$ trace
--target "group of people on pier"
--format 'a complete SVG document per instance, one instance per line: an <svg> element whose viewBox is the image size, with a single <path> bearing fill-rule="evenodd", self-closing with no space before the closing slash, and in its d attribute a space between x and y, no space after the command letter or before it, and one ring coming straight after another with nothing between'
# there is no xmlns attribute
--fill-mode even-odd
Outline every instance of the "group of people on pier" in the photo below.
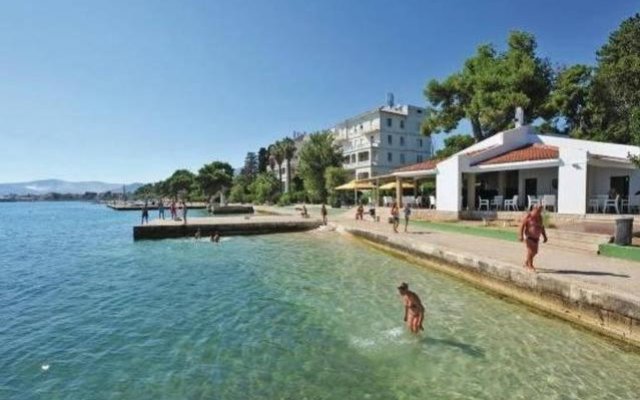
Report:
<svg viewBox="0 0 640 400"><path fill-rule="evenodd" d="M178 208L178 204L174 199L170 204L169 208L171 220L176 221L182 220L185 225L187 221L188 206L184 200L179 203L180 208ZM148 201L145 202L142 208L141 224L148 223L149 215L149 210ZM165 220L165 208L164 203L162 199L160 199L157 204L158 214L158 219ZM180 217L178 213L180 209L182 216Z"/></svg>

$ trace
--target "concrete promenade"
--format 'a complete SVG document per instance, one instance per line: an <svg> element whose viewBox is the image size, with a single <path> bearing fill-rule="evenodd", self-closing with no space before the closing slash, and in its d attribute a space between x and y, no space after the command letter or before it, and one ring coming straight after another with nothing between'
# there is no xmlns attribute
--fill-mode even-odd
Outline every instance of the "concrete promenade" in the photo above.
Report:
<svg viewBox="0 0 640 400"><path fill-rule="evenodd" d="M381 222L375 222L366 216L364 221L356 221L354 209L331 216L328 221L340 231L348 233L410 260L458 277L497 294L503 295L624 342L640 347L640 263L598 256L592 252L568 249L548 243L540 245L540 253L536 260L538 272L534 273L523 269L525 247L522 243L441 231L410 223L408 233L404 233L403 220L397 234L393 232L391 225L386 222L389 215L389 209L377 208ZM309 208L311 215L315 216L316 210Z"/></svg>
<svg viewBox="0 0 640 400"><path fill-rule="evenodd" d="M238 216L230 217L201 217L187 218L187 225L180 221L175 221L168 219L153 219L148 224L134 226L133 231L134 240L147 239L156 239L186 237L193 237L199 228L202 236L209 236L217 232L223 235L248 235L304 231L314 229L321 225L321 220L290 215L282 216L248 216L243 218Z"/></svg>

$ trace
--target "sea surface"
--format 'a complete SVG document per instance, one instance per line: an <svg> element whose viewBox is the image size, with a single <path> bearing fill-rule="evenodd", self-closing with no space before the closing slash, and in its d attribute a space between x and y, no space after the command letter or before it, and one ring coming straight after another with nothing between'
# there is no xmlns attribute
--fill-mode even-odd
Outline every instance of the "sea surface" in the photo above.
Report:
<svg viewBox="0 0 640 400"><path fill-rule="evenodd" d="M640 399L640 354L625 350L597 336L484 293L461 282L392 257L339 234L323 232L225 238L218 244L190 239L133 242L131 226L139 220L139 212L117 212L100 205L77 203L0 203L0 399L472 399ZM415 338L402 326L403 306L394 287L406 280L427 305L426 332Z"/></svg>

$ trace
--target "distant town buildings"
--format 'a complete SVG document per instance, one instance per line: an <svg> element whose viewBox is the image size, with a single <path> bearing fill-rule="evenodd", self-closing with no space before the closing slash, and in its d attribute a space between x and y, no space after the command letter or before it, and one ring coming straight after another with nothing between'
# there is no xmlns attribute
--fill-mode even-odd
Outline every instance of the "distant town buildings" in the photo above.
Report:
<svg viewBox="0 0 640 400"><path fill-rule="evenodd" d="M431 139L421 134L420 127L425 115L425 108L409 105L394 105L393 96L390 94L386 105L374 109L348 119L336 125L332 130L335 134L337 143L342 147L344 158L342 167L353 172L355 178L364 179L389 173L393 170L402 166L421 162L428 159L432 156L432 146Z"/></svg>

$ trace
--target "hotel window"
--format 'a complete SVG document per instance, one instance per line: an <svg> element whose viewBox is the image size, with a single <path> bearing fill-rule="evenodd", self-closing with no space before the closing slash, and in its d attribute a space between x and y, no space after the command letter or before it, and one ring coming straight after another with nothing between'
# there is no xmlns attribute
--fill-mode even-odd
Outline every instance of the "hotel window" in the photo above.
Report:
<svg viewBox="0 0 640 400"><path fill-rule="evenodd" d="M406 154L402 153L400 155L400 162L401 164L405 164L405 155Z"/></svg>
<svg viewBox="0 0 640 400"><path fill-rule="evenodd" d="M402 136L400 136L400 145L403 146L405 145L405 138Z"/></svg>
<svg viewBox="0 0 640 400"><path fill-rule="evenodd" d="M343 158L343 163L345 164L349 164L350 160L350 158L351 157L347 156Z"/></svg>
<svg viewBox="0 0 640 400"><path fill-rule="evenodd" d="M423 156L420 154L418 154L417 157L416 162L419 163L423 161Z"/></svg>
<svg viewBox="0 0 640 400"><path fill-rule="evenodd" d="M358 153L358 161L360 162L364 162L369 160L369 152L360 152L362 153Z"/></svg>
<svg viewBox="0 0 640 400"><path fill-rule="evenodd" d="M387 160L388 162L392 162L393 160L392 154L393 153L389 152L387 154Z"/></svg>
<svg viewBox="0 0 640 400"><path fill-rule="evenodd" d="M354 163L356 162L356 156L357 155L353 154L351 156L351 162Z"/></svg>
<svg viewBox="0 0 640 400"><path fill-rule="evenodd" d="M417 138L418 146L419 147L423 147L423 139L419 138L418 140Z"/></svg>
<svg viewBox="0 0 640 400"><path fill-rule="evenodd" d="M386 119L387 125L387 127L392 127L392 118L388 118Z"/></svg>
<svg viewBox="0 0 640 400"><path fill-rule="evenodd" d="M405 122L404 120L400 120L400 128L403 129L405 128Z"/></svg>
<svg viewBox="0 0 640 400"><path fill-rule="evenodd" d="M392 135L388 135L387 137L387 141L389 145L392 145Z"/></svg>

